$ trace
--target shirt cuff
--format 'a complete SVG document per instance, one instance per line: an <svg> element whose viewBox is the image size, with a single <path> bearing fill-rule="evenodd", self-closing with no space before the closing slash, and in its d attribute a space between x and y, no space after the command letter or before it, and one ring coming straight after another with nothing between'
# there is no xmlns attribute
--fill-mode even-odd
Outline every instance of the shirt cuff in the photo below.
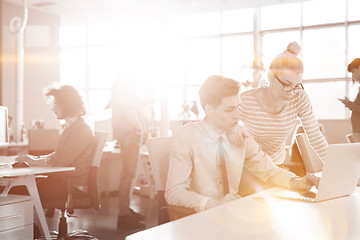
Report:
<svg viewBox="0 0 360 240"><path fill-rule="evenodd" d="M292 178L298 176L293 173L282 169L282 172L275 177L275 183L278 185L283 187L290 188L290 181Z"/></svg>
<svg viewBox="0 0 360 240"><path fill-rule="evenodd" d="M199 212L206 210L206 205L208 201L210 198L208 197L203 197L200 203L199 208Z"/></svg>
<svg viewBox="0 0 360 240"><path fill-rule="evenodd" d="M46 156L44 159L45 165L47 166L51 166L51 157L50 156Z"/></svg>

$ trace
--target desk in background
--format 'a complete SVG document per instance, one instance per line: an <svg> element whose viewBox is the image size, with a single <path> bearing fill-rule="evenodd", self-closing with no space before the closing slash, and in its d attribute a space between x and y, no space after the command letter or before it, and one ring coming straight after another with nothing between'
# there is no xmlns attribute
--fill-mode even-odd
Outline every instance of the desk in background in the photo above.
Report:
<svg viewBox="0 0 360 240"><path fill-rule="evenodd" d="M120 174L122 170L122 162L120 150L119 148L115 148L115 142L107 142L107 143L104 149L99 169L99 188L102 193L107 194L118 191L119 189ZM154 198L156 193L152 176L151 172L150 165L148 158L148 153L145 151L141 151L138 167L137 176L135 179L134 186L133 190L141 194L149 197Z"/></svg>
<svg viewBox="0 0 360 240"><path fill-rule="evenodd" d="M12 168L11 166L3 167L3 165L0 169L0 185L6 187L0 195L0 197L8 196L8 192L12 187L21 185L25 185L27 188L31 198L32 198L33 204L41 225L41 227L47 240L51 240L50 233L46 221L44 213L37 189L35 178L35 175L40 174L45 174L57 172L72 171L76 169L73 167L39 167L17 168ZM9 161L13 161L13 157L9 157ZM4 163L5 158L1 158Z"/></svg>
<svg viewBox="0 0 360 240"><path fill-rule="evenodd" d="M241 239L252 240L264 239L269 240L345 240L360 239L360 189L358 188L355 194L350 196L316 203L310 203L290 200L271 198L264 198L280 188L273 188L211 209L203 212L136 233L127 237L126 240L148 240L152 239L165 240L197 240L201 239L214 240L222 239L231 240L237 240Z"/></svg>
<svg viewBox="0 0 360 240"><path fill-rule="evenodd" d="M16 142L18 143L12 142L8 144L10 145L6 146L0 147L0 156L6 156L17 155L21 153L27 153L28 149L28 141L23 141L25 142Z"/></svg>

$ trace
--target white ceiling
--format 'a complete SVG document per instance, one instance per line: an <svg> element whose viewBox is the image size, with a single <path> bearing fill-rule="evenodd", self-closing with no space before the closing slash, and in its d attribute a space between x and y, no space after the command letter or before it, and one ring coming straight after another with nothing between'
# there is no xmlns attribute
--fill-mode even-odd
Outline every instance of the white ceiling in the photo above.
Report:
<svg viewBox="0 0 360 240"><path fill-rule="evenodd" d="M259 7L260 6L304 1L302 0L26 0L27 4L30 9L35 9L47 12L75 20L91 22L96 21L105 21L118 18L125 16L142 15L175 15L218 10L223 10L237 8ZM22 6L23 0L5 0Z"/></svg>

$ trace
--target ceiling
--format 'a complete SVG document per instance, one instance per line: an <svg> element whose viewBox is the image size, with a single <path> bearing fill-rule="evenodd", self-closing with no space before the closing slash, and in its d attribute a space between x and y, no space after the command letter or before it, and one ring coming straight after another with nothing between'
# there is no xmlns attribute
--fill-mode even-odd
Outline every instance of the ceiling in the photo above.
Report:
<svg viewBox="0 0 360 240"><path fill-rule="evenodd" d="M119 18L124 16L145 15L158 15L156 16L186 14L218 10L222 10L238 8L260 7L259 6L278 4L304 1L302 0L26 0L29 9L35 9L61 16L64 18L69 18L73 21L76 20L89 22L100 21L105 21ZM19 5L23 5L23 0L4 0Z"/></svg>

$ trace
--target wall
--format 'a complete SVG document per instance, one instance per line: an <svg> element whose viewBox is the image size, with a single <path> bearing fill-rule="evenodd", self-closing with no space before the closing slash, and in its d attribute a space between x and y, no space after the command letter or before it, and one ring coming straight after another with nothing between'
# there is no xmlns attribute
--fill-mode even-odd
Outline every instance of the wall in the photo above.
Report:
<svg viewBox="0 0 360 240"><path fill-rule="evenodd" d="M51 110L51 106L45 103L43 95L43 89L60 79L59 52L58 35L60 24L60 17L36 10L29 9L28 23L24 33L24 107L24 122L26 128L30 128L32 119L41 119L45 120L45 127L49 128L58 127L57 123ZM9 116L15 116L16 110L16 36L11 34L8 29L9 23L14 16L23 17L23 11L21 6L2 1L1 22L1 46L2 60L2 103L9 108ZM13 121L11 127L15 128L15 121Z"/></svg>

